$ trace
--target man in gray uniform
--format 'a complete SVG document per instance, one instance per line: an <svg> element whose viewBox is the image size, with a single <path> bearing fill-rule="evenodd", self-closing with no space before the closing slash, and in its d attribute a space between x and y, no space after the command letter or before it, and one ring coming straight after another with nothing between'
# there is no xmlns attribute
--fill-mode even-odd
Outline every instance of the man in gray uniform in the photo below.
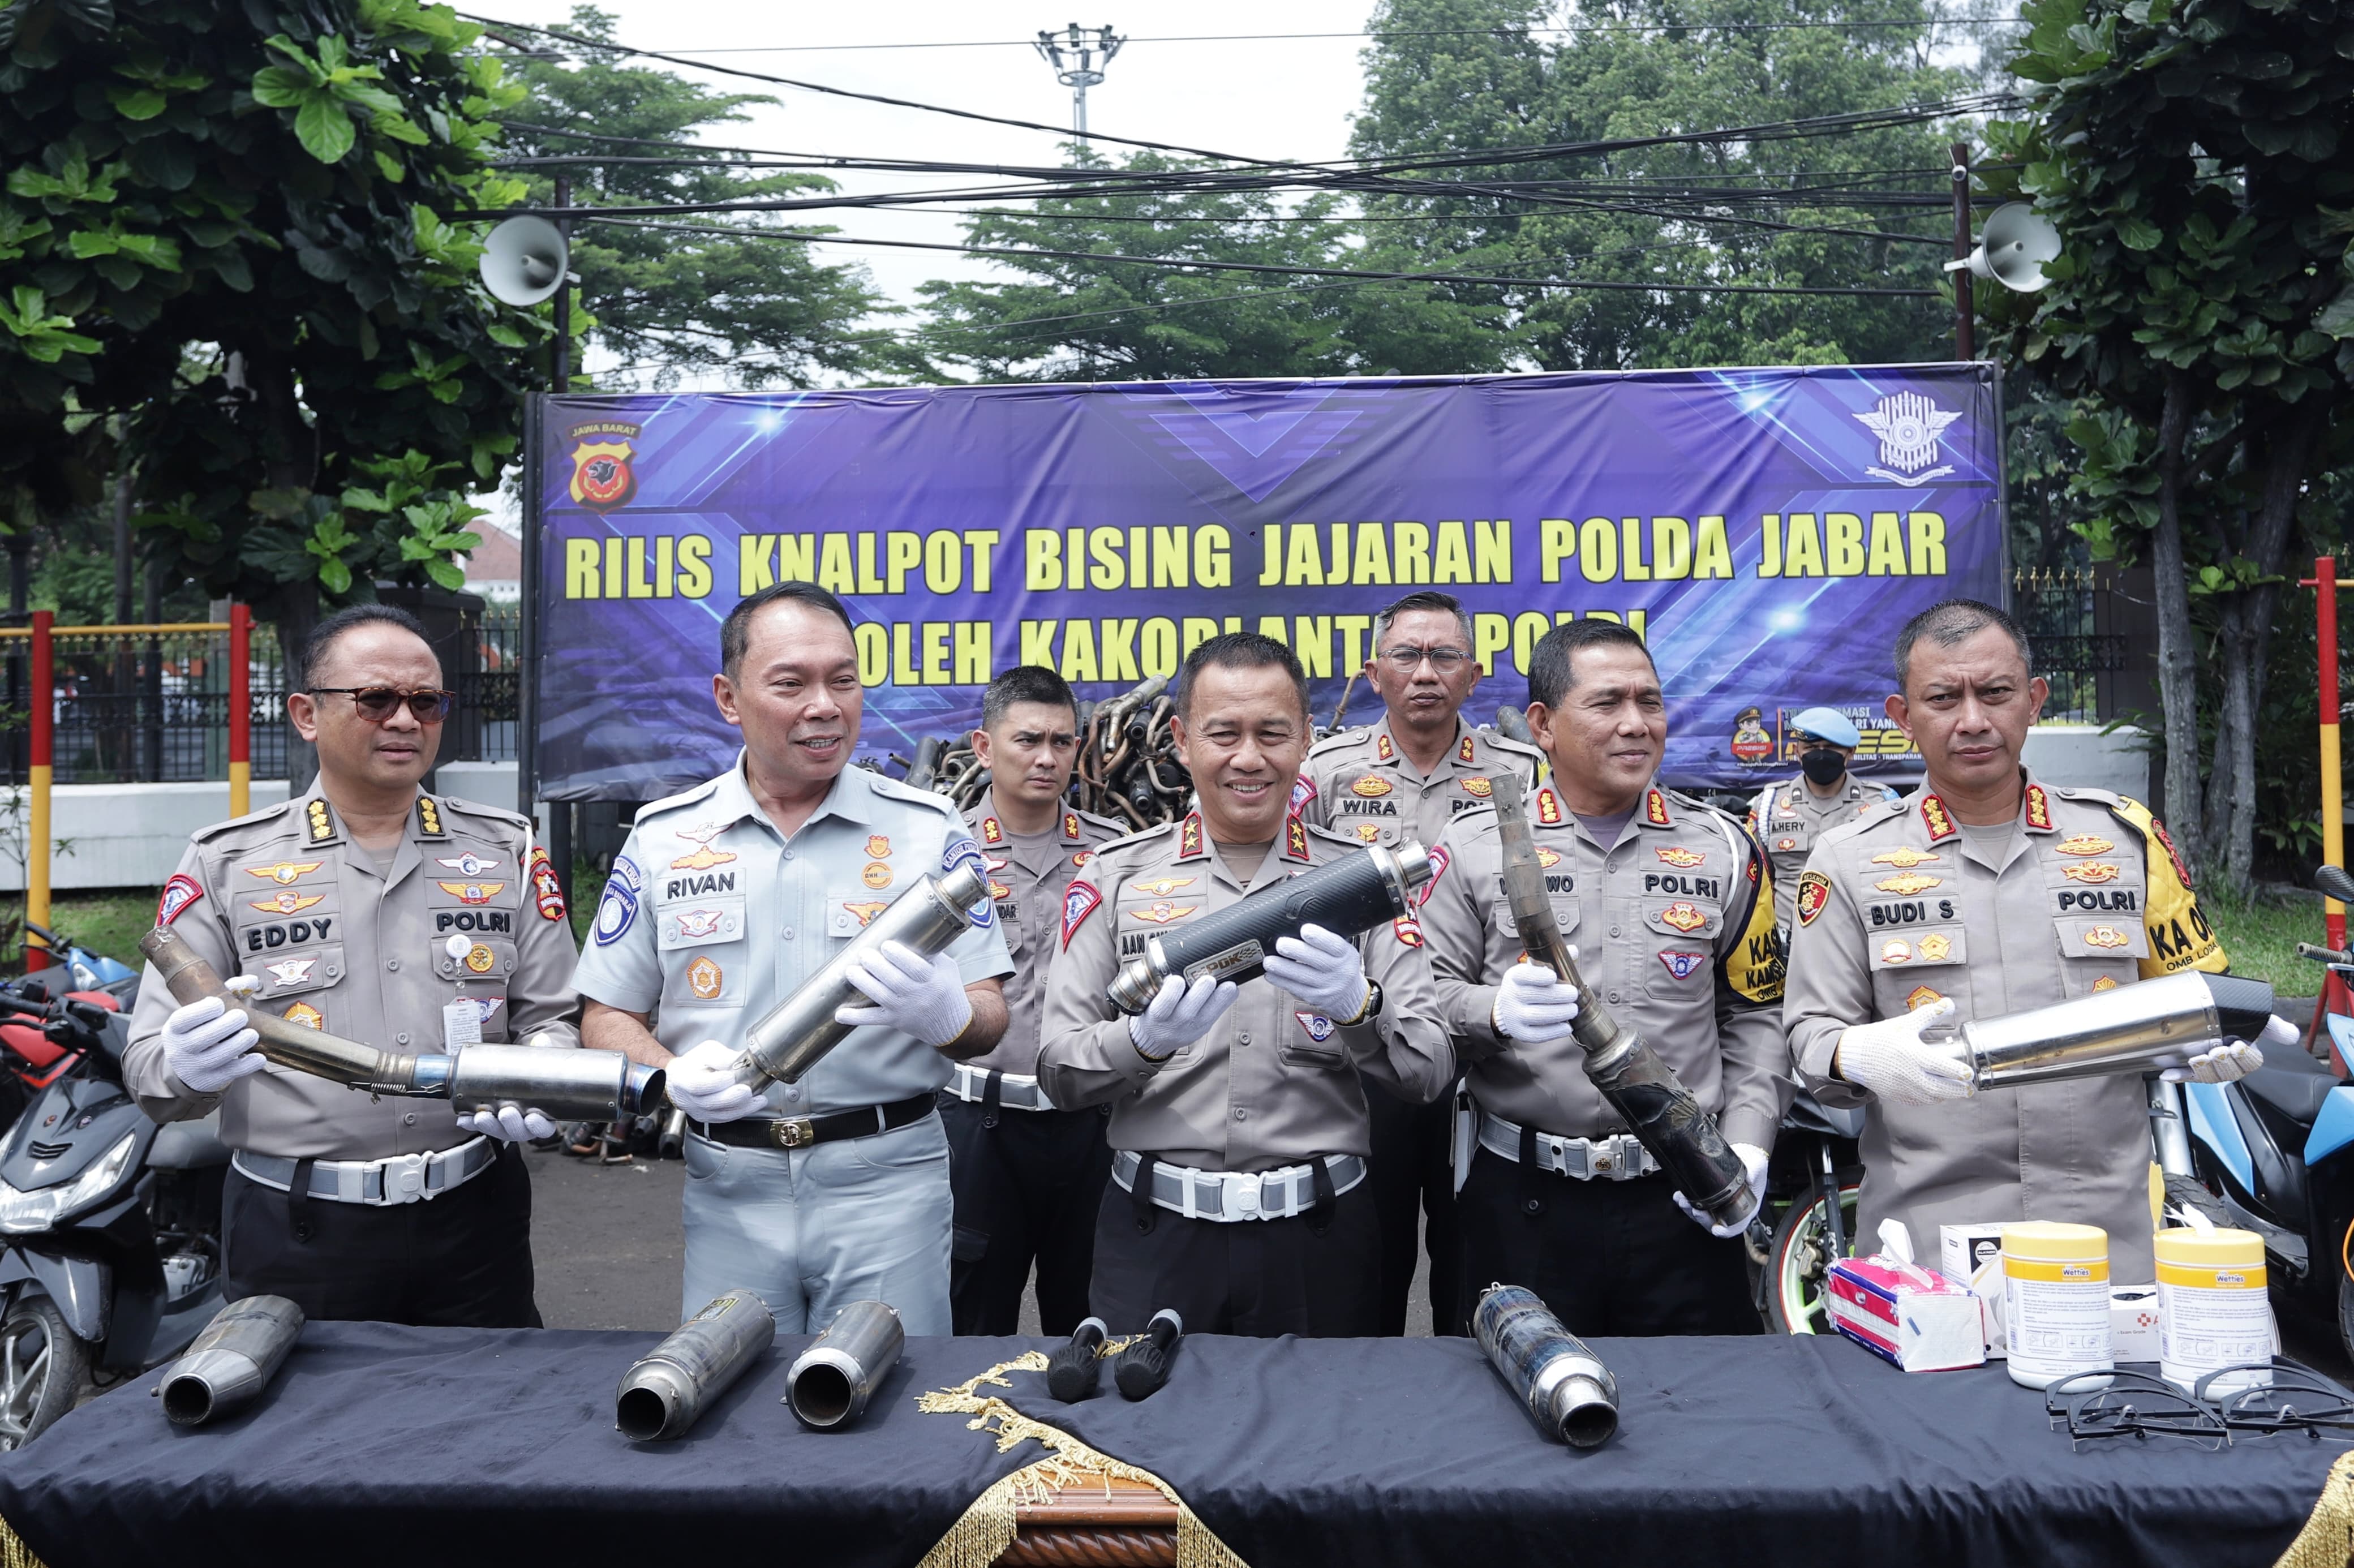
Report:
<svg viewBox="0 0 2354 1568"><path fill-rule="evenodd" d="M1410 917L1352 941L1312 925L1278 942L1260 978L1245 982L1170 977L1144 1013L1123 1018L1105 995L1108 984L1149 939L1232 906L1251 889L1339 859L1361 846L1302 822L1288 808L1310 734L1305 676L1284 644L1246 632L1206 641L1184 661L1172 732L1197 793L1187 817L1106 846L1066 894L1060 950L1049 976L1040 1076L1058 1107L1113 1106L1108 1131L1116 1158L1096 1231L1092 1306L1115 1332L1140 1331L1158 1308L1176 1308L1190 1332L1362 1337L1376 1332L1377 1244L1372 1197L1363 1187L1370 1137L1360 1071L1412 1100L1440 1096L1456 1075L1453 1054L1433 1013L1427 965L1405 944ZM1367 980L1367 959L1382 965L1384 986Z"/></svg>
<svg viewBox="0 0 2354 1568"><path fill-rule="evenodd" d="M1747 824L1766 849L1774 878L1776 924L1787 945L1792 928L1797 884L1817 840L1830 829L1852 820L1872 804L1899 798L1894 789L1853 779L1847 769L1861 741L1855 722L1835 709L1819 706L1804 710L1792 720L1791 730L1802 769L1798 777L1764 789L1752 802Z"/></svg>
<svg viewBox="0 0 2354 1568"><path fill-rule="evenodd" d="M1005 987L1010 1022L1002 1043L983 1056L958 1063L939 1105L950 1148L956 1213L952 1302L959 1334L1008 1335L1018 1332L1022 1295L1034 1261L1041 1328L1050 1335L1068 1334L1087 1315L1096 1216L1109 1168L1104 1109L1061 1110L1050 1102L1037 1079L1043 993L1066 888L1097 848L1126 834L1127 827L1063 803L1077 753L1076 704L1068 685L1051 669L1025 664L995 678L983 694L982 726L971 736L978 763L991 771L991 789L963 817L980 845L1015 972Z"/></svg>
<svg viewBox="0 0 2354 1568"><path fill-rule="evenodd" d="M451 698L420 626L404 611L366 604L327 617L302 650L287 709L297 732L316 746L320 771L312 789L281 805L198 832L164 891L156 915L248 997L239 1008L210 999L178 1007L152 964L144 976L124 1061L125 1083L156 1120L191 1119L219 1108L223 1139L236 1151L223 1194L226 1288L230 1298L265 1292L292 1298L309 1317L477 1327L535 1326L528 1178L514 1141L554 1131L538 1111L455 1117L446 1101L376 1097L264 1062L246 1017L252 1008L394 1051L432 1052L482 1040L576 1047L572 937L553 870L519 814L419 792L419 782L432 766Z"/></svg>
<svg viewBox="0 0 2354 1568"><path fill-rule="evenodd" d="M744 731L743 755L720 777L642 809L606 886L576 976L587 1043L669 1068L669 1097L689 1112L683 1316L739 1285L761 1295L784 1332L822 1331L847 1302L878 1298L896 1308L909 1334L949 1334L952 1215L947 1141L934 1106L954 1059L981 1055L999 1041L1007 1022L999 980L1013 969L987 898L970 911L971 929L932 959L894 942L852 975L873 1006L841 1008L836 1019L861 1026L795 1085L738 1086L728 1070L747 1030L813 976L916 879L981 856L947 800L848 764L859 736L863 693L848 614L830 592L788 581L742 600L724 621L715 699L725 720ZM660 1039L647 1028L658 1003Z"/></svg>
<svg viewBox="0 0 2354 1568"><path fill-rule="evenodd" d="M1385 709L1373 726L1340 732L1310 748L1298 792L1302 820L1370 843L1394 844L1405 837L1433 848L1451 819L1489 800L1493 777L1508 768L1532 789L1545 759L1534 747L1466 725L1460 713L1480 678L1469 622L1458 599L1424 589L1405 596L1378 614L1364 676ZM1369 1080L1365 1090L1373 1125L1369 1181L1381 1230L1380 1332L1404 1334L1416 1253L1417 1207L1430 1263L1428 1291L1436 1332L1458 1332L1462 1315L1454 1306L1460 1264L1450 1162L1454 1106L1450 1097L1412 1105Z"/></svg>

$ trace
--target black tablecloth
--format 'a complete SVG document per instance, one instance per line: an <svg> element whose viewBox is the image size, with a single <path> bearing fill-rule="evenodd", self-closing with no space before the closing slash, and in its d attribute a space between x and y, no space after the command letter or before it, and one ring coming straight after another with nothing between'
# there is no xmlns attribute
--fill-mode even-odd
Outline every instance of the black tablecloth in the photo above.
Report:
<svg viewBox="0 0 2354 1568"><path fill-rule="evenodd" d="M1596 1341L1622 1384L1622 1430L1606 1449L1577 1454L1543 1439L1469 1343L1440 1340L1325 1341L1188 1340L1168 1388L1136 1405L1109 1391L1076 1407L1051 1402L1040 1373L1014 1373L1009 1402L1162 1478L1255 1568L1327 1563L1652 1563L1819 1568L1845 1563L2270 1563L2302 1526L2342 1445L2279 1436L2211 1453L2177 1439L2111 1440L2077 1450L2046 1425L2041 1396L1988 1371L1906 1376L1842 1341L1797 1338ZM632 1446L612 1429L613 1387L655 1334L411 1330L365 1324L314 1324L260 1405L193 1432L169 1427L144 1376L82 1408L0 1466L0 1515L51 1568L293 1561L505 1568L577 1556L589 1561L912 1564L991 1481L1043 1455L1034 1443L1002 1456L965 1416L919 1413L916 1394L960 1383L1044 1340L917 1339L855 1428L805 1433L779 1403L783 1369L807 1340L789 1337L682 1442Z"/></svg>

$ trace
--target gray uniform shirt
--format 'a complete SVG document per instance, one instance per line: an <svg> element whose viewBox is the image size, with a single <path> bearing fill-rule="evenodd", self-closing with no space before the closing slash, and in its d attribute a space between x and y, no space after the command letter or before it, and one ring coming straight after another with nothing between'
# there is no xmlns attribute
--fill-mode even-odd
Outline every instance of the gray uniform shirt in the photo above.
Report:
<svg viewBox="0 0 2354 1568"><path fill-rule="evenodd" d="M946 799L855 767L845 768L817 810L788 839L779 832L748 791L740 754L737 765L710 781L642 809L606 886L573 981L581 995L633 1014L658 1012L653 1032L667 1050L683 1054L708 1038L736 1046L748 1028L797 990L920 877L981 856L971 835ZM952 1075L947 1055L903 1033L871 1024L854 1031L796 1085L768 1085L769 1115L800 1117L887 1104L940 1088ZM970 914L972 927L949 949L967 985L1013 972L992 905L984 899Z"/></svg>
<svg viewBox="0 0 2354 1568"><path fill-rule="evenodd" d="M484 1042L546 1038L551 1045L578 1046L577 1007L569 979L576 950L556 877L522 815L462 800L421 795L387 867L350 842L334 809L316 789L301 799L196 832L164 894L158 914L222 975L252 975L263 987L250 1005L393 1052L443 1050L445 1007L463 998L477 1011ZM371 1097L324 1079L271 1065L214 1095L195 1095L170 1073L160 1034L176 1003L151 964L143 978L124 1062L126 1084L156 1120L195 1118L220 1107L222 1138L231 1147L273 1157L367 1160L447 1149L470 1139L446 1100ZM444 950L452 933L472 939L463 959Z"/></svg>
<svg viewBox="0 0 2354 1568"><path fill-rule="evenodd" d="M1049 972L1040 1075L1052 1100L1065 1109L1110 1102L1109 1145L1199 1169L1262 1172L1327 1154L1370 1152L1369 1121L1359 1071L1417 1104L1441 1096L1456 1075L1452 1053L1436 1015L1426 964L1419 948L1402 943L1396 921L1378 927L1358 944L1387 991L1384 1011L1364 1023L1338 1025L1262 977L1243 984L1232 1007L1204 1036L1158 1063L1140 1055L1105 988L1150 936L1180 928L1246 895L1205 835L1199 814L1108 844L1066 891L1060 949ZM1255 888L1271 889L1287 874L1333 862L1361 846L1293 819L1252 879Z"/></svg>
<svg viewBox="0 0 2354 1568"><path fill-rule="evenodd" d="M985 799L963 815L965 821L979 842L1014 970L1004 988L1010 1023L1001 1043L973 1065L1031 1077L1036 1075L1046 973L1055 949L1066 890L1097 849L1127 834L1128 827L1105 818L1064 807L1054 829L1042 835L1017 838L1003 828Z"/></svg>
<svg viewBox="0 0 2354 1568"><path fill-rule="evenodd" d="M1787 939L1793 923L1797 885L1817 841L1831 829L1852 820L1875 802L1898 799L1898 791L1887 786L1860 780L1850 775L1842 787L1828 799L1815 795L1803 775L1763 789L1752 802L1747 825L1766 849L1774 879L1776 924Z"/></svg>
<svg viewBox="0 0 2354 1568"><path fill-rule="evenodd" d="M1393 737L1386 715L1372 726L1340 732L1311 747L1294 792L1294 810L1311 826L1325 827L1361 842L1392 845L1409 836L1426 847L1436 844L1450 820L1489 800L1494 776L1507 768L1518 773L1525 788L1533 788L1545 758L1535 747L1464 724L1458 715L1457 738L1427 777L1421 776Z"/></svg>

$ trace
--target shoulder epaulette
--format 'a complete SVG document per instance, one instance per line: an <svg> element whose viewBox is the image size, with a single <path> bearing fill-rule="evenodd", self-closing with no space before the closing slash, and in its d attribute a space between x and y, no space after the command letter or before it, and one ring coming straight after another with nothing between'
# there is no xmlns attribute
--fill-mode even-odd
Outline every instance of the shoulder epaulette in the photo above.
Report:
<svg viewBox="0 0 2354 1568"><path fill-rule="evenodd" d="M1132 835L1132 831L1126 822L1080 810L1075 812L1083 823L1108 832L1115 835L1115 839L1098 848L1108 848L1109 842Z"/></svg>
<svg viewBox="0 0 2354 1568"><path fill-rule="evenodd" d="M634 819L642 823L650 817L690 805L708 798L715 792L720 780L716 777L675 794L657 800L639 808Z"/></svg>
<svg viewBox="0 0 2354 1568"><path fill-rule="evenodd" d="M1128 832L1123 836L1097 846L1093 853L1099 857L1132 844L1141 844L1162 835L1174 832L1179 824L1175 822L1163 822L1142 830Z"/></svg>
<svg viewBox="0 0 2354 1568"><path fill-rule="evenodd" d="M534 826L531 820L519 812L455 797L437 797L438 803L444 811L487 819L511 828L529 830Z"/></svg>
<svg viewBox="0 0 2354 1568"><path fill-rule="evenodd" d="M1311 744L1307 754L1310 758L1341 744L1360 740L1370 733L1369 726L1350 726L1337 731Z"/></svg>
<svg viewBox="0 0 2354 1568"><path fill-rule="evenodd" d="M194 832L190 836L192 842L204 842L231 829L259 824L289 814L298 802L291 800L234 818L203 827Z"/></svg>
<svg viewBox="0 0 2354 1568"><path fill-rule="evenodd" d="M2143 803L2130 797L2095 787L2047 787L2052 793L2069 800L2082 800L2101 805L2115 812L2138 810L2147 812L2147 809Z"/></svg>

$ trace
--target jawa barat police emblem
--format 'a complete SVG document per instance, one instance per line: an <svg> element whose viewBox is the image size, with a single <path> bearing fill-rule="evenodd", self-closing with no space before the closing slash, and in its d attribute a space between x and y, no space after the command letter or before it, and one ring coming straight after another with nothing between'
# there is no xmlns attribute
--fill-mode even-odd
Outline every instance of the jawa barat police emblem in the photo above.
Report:
<svg viewBox="0 0 2354 1568"><path fill-rule="evenodd" d="M632 443L642 433L641 426L617 421L599 421L574 427L568 433L574 443L572 453L573 469L567 492L573 501L601 512L624 504L634 493L636 482L631 464L635 453Z"/></svg>

